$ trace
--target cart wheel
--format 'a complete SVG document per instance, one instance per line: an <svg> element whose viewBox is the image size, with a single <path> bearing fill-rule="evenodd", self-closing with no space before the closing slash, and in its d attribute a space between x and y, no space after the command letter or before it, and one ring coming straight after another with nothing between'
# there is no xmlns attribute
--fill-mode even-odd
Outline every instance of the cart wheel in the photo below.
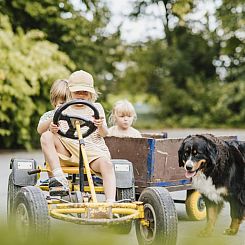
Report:
<svg viewBox="0 0 245 245"><path fill-rule="evenodd" d="M144 226L138 219L136 222L136 233L139 245L147 244L150 245L155 245L159 244L164 245L175 245L177 238L177 222L178 224L177 214L174 203L169 193L165 188L161 187L149 187L144 189L140 196L139 201L142 201L144 205L144 213L145 221L149 222L149 226Z"/></svg>
<svg viewBox="0 0 245 245"><path fill-rule="evenodd" d="M47 239L49 231L49 224L48 205L45 197L42 192L38 187L32 186L28 186L26 187L22 187L18 193L14 201L13 210L13 214L15 221L14 227L18 235L25 241L30 237L41 236L42 239Z"/></svg>
<svg viewBox="0 0 245 245"><path fill-rule="evenodd" d="M135 198L134 189L133 187L129 188L117 188L116 192L117 200L117 201L120 200L129 199L133 201L134 201ZM131 221L125 223L114 225L113 226L113 231L118 234L129 234L132 228L133 223L132 219Z"/></svg>
<svg viewBox="0 0 245 245"><path fill-rule="evenodd" d="M187 193L187 197L185 203L186 207L186 211L189 218L194 221L198 221L202 220L206 218L206 210L205 203L201 195L198 191L188 190Z"/></svg>
<svg viewBox="0 0 245 245"><path fill-rule="evenodd" d="M15 198L17 194L21 188L21 187L14 184L13 177L13 173L10 173L8 182L8 186L7 203L7 215L8 223L10 224L12 218L13 210L13 203Z"/></svg>

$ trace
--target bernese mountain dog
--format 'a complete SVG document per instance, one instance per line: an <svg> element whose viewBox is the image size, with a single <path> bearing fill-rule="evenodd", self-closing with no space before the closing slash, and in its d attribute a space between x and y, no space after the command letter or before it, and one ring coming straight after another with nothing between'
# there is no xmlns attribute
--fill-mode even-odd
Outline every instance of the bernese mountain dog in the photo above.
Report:
<svg viewBox="0 0 245 245"><path fill-rule="evenodd" d="M202 194L206 205L207 215L207 222L205 228L200 233L201 236L209 236L212 234L215 224L218 215L223 206L224 201L230 202L230 209L231 223L229 228L224 231L224 234L229 235L234 235L238 232L240 224L245 217L245 142L239 141L225 141L210 134L203 135L190 135L183 140L178 152L179 162L179 166L185 168L185 177L192 179L192 186Z"/></svg>

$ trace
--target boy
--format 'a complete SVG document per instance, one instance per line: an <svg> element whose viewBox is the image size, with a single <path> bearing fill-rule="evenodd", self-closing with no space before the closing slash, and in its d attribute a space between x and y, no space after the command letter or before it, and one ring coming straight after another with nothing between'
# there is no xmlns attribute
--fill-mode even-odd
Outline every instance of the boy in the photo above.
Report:
<svg viewBox="0 0 245 245"><path fill-rule="evenodd" d="M92 110L86 106L76 105L67 108L68 114L81 115L86 117L92 120L97 128L97 130L84 139L85 143L85 148L90 166L93 171L101 174L103 179L103 184L107 203L108 202L115 202L116 184L114 169L113 165L110 159L110 154L103 138L109 133L105 119L104 109L100 103L94 103L97 98L97 94L94 88L94 83L92 75L82 70L72 73L68 80L68 88L72 99L80 99L87 100L93 103L98 110L101 117L100 119L94 119ZM54 177L50 181L49 186L51 191L57 187L62 187L64 192L68 193L69 190L67 181L61 168L62 165L78 166L79 152L79 145L78 140L74 140L63 137L57 134L59 128L63 125L56 125L51 121L49 127L50 131L47 131L41 135L41 146L47 162L48 162Z"/></svg>

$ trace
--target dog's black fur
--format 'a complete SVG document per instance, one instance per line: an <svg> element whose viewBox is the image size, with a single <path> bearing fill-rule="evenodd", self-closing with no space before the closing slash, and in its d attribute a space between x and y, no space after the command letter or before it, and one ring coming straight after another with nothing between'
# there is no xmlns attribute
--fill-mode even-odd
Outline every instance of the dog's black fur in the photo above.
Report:
<svg viewBox="0 0 245 245"><path fill-rule="evenodd" d="M234 235L238 232L240 224L244 218L245 214L245 142L233 141L224 141L210 134L205 135L190 135L184 139L178 151L179 161L179 166L185 168L187 177L192 179L193 187L201 193L205 201L207 213L207 224L204 230L199 234L205 236L209 236L213 231L217 216L221 209L224 201L228 201L230 204L230 215L232 220L229 228L225 230L225 234L230 235Z"/></svg>

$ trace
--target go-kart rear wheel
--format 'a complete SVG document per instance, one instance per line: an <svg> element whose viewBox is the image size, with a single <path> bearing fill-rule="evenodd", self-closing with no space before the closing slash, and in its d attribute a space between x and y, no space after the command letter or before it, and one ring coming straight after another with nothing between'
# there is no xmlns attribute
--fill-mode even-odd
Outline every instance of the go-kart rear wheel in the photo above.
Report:
<svg viewBox="0 0 245 245"><path fill-rule="evenodd" d="M8 182L8 186L7 203L7 220L9 225L11 222L13 211L13 206L14 200L17 195L17 194L21 188L21 187L14 184L13 177L13 173L10 173Z"/></svg>
<svg viewBox="0 0 245 245"><path fill-rule="evenodd" d="M205 203L201 195L198 191L190 190L188 190L187 193L187 197L185 203L186 207L186 211L189 218L194 221L198 221L202 220L206 218L206 210Z"/></svg>
<svg viewBox="0 0 245 245"><path fill-rule="evenodd" d="M48 238L49 228L49 222L48 205L45 197L41 190L37 187L33 186L29 186L25 187L22 187L18 193L14 201L13 210L13 216L15 220L14 228L18 235L25 241L30 237L40 236L43 240L44 239Z"/></svg>
<svg viewBox="0 0 245 245"><path fill-rule="evenodd" d="M139 219L136 222L136 233L139 245L147 244L150 245L159 245L157 244L166 245L175 245L177 238L177 222L178 224L177 214L174 203L168 191L161 187L149 187L144 189L140 196L139 201L142 201L144 205L144 217L148 224L147 226L142 224Z"/></svg>

